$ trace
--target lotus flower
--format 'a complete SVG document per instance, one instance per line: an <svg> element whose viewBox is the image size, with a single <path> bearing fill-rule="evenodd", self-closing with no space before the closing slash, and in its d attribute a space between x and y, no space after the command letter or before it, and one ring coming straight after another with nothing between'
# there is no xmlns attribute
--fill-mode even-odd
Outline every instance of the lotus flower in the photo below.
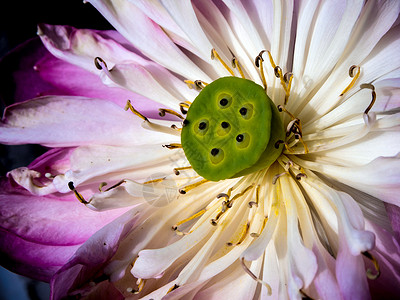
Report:
<svg viewBox="0 0 400 300"><path fill-rule="evenodd" d="M52 298L139 299L392 299L400 295L399 235L400 149L399 112L400 62L399 1L393 1L210 1L90 1L117 31L82 30L66 26L39 25L38 34L48 52L42 48L35 49L42 57L29 72L37 74L19 84L25 93L41 92L39 97L8 106L1 123L0 141L6 144L40 144L50 149L27 167L14 169L2 180L1 201L1 247L4 265L13 271L51 283Z"/></svg>

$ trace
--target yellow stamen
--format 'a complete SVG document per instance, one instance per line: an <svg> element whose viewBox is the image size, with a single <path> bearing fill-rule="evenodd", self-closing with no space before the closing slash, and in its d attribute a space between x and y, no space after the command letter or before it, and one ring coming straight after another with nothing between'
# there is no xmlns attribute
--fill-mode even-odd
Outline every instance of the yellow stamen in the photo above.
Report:
<svg viewBox="0 0 400 300"><path fill-rule="evenodd" d="M357 79L359 78L360 74L360 67L354 65L350 67L349 71L349 75L352 79L353 78L349 85L344 89L340 95L341 96L342 96L349 90L353 87ZM357 69L357 71L355 75L354 74L354 70Z"/></svg>
<svg viewBox="0 0 400 300"><path fill-rule="evenodd" d="M209 84L201 80L197 80L193 81L189 80L184 80L184 81L190 89L194 89L198 91L202 90L204 87L208 85Z"/></svg>
<svg viewBox="0 0 400 300"><path fill-rule="evenodd" d="M138 290L137 290L132 293L136 294L140 293L143 289L145 282L146 281L141 278L138 278L136 283L138 287Z"/></svg>
<svg viewBox="0 0 400 300"><path fill-rule="evenodd" d="M248 222L242 226L242 229L239 238L237 242L229 242L226 244L230 246L235 245L239 245L243 242L245 238L248 233L250 227L250 223Z"/></svg>
<svg viewBox="0 0 400 300"><path fill-rule="evenodd" d="M251 209L254 206L258 207L259 201L259 195L260 185L257 185L256 188L256 201L250 201L248 204Z"/></svg>
<svg viewBox="0 0 400 300"><path fill-rule="evenodd" d="M187 101L183 102L182 102L179 104L181 112L183 113L181 114L187 114L187 112L191 104L191 102Z"/></svg>
<svg viewBox="0 0 400 300"><path fill-rule="evenodd" d="M165 109L161 108L160 110L159 108L159 114L162 118L163 117L168 113L172 115L176 116L181 119L184 119L184 117L178 113L170 109Z"/></svg>
<svg viewBox="0 0 400 300"><path fill-rule="evenodd" d="M175 174L175 175L179 175L181 170L193 169L192 168L192 166L186 166L188 167L183 167L175 168L173 169Z"/></svg>
<svg viewBox="0 0 400 300"><path fill-rule="evenodd" d="M130 100L127 100L127 103L124 109L126 110L130 109L133 113L142 119L147 122L149 122L148 118L143 115L135 109L132 105Z"/></svg>
<svg viewBox="0 0 400 300"><path fill-rule="evenodd" d="M244 258L241 259L241 264L243 268L249 276L257 282L263 285L267 288L268 294L270 297L272 294L272 290L269 284L265 282L260 279L246 266L244 262Z"/></svg>
<svg viewBox="0 0 400 300"><path fill-rule="evenodd" d="M364 114L368 114L369 110L370 111L374 104L376 100L376 94L374 85L370 84L362 84L360 85L361 89L367 88L371 89L372 97L371 101L369 105L365 111L364 110Z"/></svg>
<svg viewBox="0 0 400 300"><path fill-rule="evenodd" d="M217 51L213 48L211 51L211 59L217 58L220 62L225 68L232 76L235 76L234 72L232 70L222 59L219 55Z"/></svg>
<svg viewBox="0 0 400 300"><path fill-rule="evenodd" d="M176 284L173 285L175 286L173 286L168 290L167 294L180 287Z"/></svg>
<svg viewBox="0 0 400 300"><path fill-rule="evenodd" d="M290 94L291 87L293 78L293 74L291 73L287 73L284 75L284 79L286 83L287 81L287 86L285 92L285 98L284 105L286 105L288 101ZM290 76L288 81L287 79L288 75L289 77ZM287 74L292 74L290 75Z"/></svg>
<svg viewBox="0 0 400 300"><path fill-rule="evenodd" d="M285 80L283 75L282 70L279 66L276 65L274 61L271 53L269 52L271 51L267 51L267 53L268 53L271 66L274 68L275 76L280 79L281 84L285 91L285 93L289 93L288 92Z"/></svg>
<svg viewBox="0 0 400 300"><path fill-rule="evenodd" d="M164 181L166 177L162 177L164 178L160 178L152 180L150 180L142 183L146 185L147 184L160 182Z"/></svg>
<svg viewBox="0 0 400 300"><path fill-rule="evenodd" d="M168 149L177 149L182 148L182 145L178 143L170 143L172 144L162 145L162 146Z"/></svg>
<svg viewBox="0 0 400 300"><path fill-rule="evenodd" d="M203 179L199 181L190 185L188 185L181 189L179 189L179 191L181 194L185 194L189 191L207 182L209 182L209 180L205 179Z"/></svg>
<svg viewBox="0 0 400 300"><path fill-rule="evenodd" d="M172 227L173 230L176 231L178 227L179 226L187 222L199 217L205 213L206 211L206 209L204 209L200 211L189 217L185 219L180 221L174 225Z"/></svg>
<svg viewBox="0 0 400 300"><path fill-rule="evenodd" d="M100 192L102 192L102 188L107 185L107 182L102 182L101 184L100 182L99 188L98 188Z"/></svg>
<svg viewBox="0 0 400 300"><path fill-rule="evenodd" d="M239 62L235 56L233 56L232 60L232 64L233 68L237 68L241 76L241 78L245 79L245 76L243 72Z"/></svg>
<svg viewBox="0 0 400 300"><path fill-rule="evenodd" d="M265 91L267 90L267 84L264 72L263 61L265 60L262 58L262 54L266 51L264 50L262 50L256 58L255 63L255 65L259 68L261 77Z"/></svg>
<svg viewBox="0 0 400 300"><path fill-rule="evenodd" d="M373 280L377 279L380 275L380 269L378 261L376 259L370 252L366 251L361 253L372 262L376 270L376 274L373 274L371 270L369 269L367 269L366 273L368 278L372 280Z"/></svg>
<svg viewBox="0 0 400 300"><path fill-rule="evenodd" d="M74 192L75 195L78 200L83 204L85 204L85 205L90 203L90 201L86 201L82 195L78 192L74 186L73 182L71 180L68 184L69 189Z"/></svg>

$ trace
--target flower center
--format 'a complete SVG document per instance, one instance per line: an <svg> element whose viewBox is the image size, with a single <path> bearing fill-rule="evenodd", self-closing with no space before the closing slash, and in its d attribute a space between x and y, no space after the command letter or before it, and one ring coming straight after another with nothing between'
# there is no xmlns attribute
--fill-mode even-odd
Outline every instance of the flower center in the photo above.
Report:
<svg viewBox="0 0 400 300"><path fill-rule="evenodd" d="M204 178L213 181L242 176L268 167L276 160L283 150L283 146L274 147L277 141L284 139L285 133L278 111L262 87L250 80L234 77L222 77L204 87L189 108L181 136L181 143L186 156L194 170Z"/></svg>

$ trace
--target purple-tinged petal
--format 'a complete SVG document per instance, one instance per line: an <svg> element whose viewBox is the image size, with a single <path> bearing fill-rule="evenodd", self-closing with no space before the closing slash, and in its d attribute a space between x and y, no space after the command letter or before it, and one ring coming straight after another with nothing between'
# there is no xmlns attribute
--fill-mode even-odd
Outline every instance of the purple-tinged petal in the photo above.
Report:
<svg viewBox="0 0 400 300"><path fill-rule="evenodd" d="M364 262L361 254L354 256L351 253L344 236L343 229L339 224L339 250L336 261L336 275L342 296L344 300L366 300L371 299L369 291Z"/></svg>
<svg viewBox="0 0 400 300"><path fill-rule="evenodd" d="M58 94L78 96L108 100L112 101L118 105L124 108L128 99L134 100L135 106L136 109L148 117L154 117L158 116L158 109L160 105L144 97L121 88L115 87L108 87L103 84L99 76L87 71L80 67L68 63L48 54L35 64L35 69L43 80L50 83L57 88Z"/></svg>
<svg viewBox="0 0 400 300"><path fill-rule="evenodd" d="M138 211L132 210L127 212L100 230L88 239L76 252L69 262L62 267L53 277L51 281L51 288L52 290L51 299L55 300L64 298L71 293L85 293L89 291L93 288L93 280L103 281L107 278L101 278L101 271L106 263L110 260L117 250L120 242L135 225L136 220L139 216Z"/></svg>
<svg viewBox="0 0 400 300"><path fill-rule="evenodd" d="M87 208L78 201L72 193L65 195L54 195L46 197L36 196L32 195L27 191L17 188L12 188L9 183L3 181L0 197L0 223L3 230L14 234L17 236L33 243L58 246L64 246L81 244L86 241L89 237L99 229L120 215L127 210L116 210L106 213L97 213Z"/></svg>
<svg viewBox="0 0 400 300"><path fill-rule="evenodd" d="M35 143L53 147L66 147L91 144L124 145L136 145L148 141L149 133L141 128L142 120L138 117L109 101L70 96L46 96L11 106L6 109L0 128L0 141L6 144L14 144ZM150 136L162 136L153 131Z"/></svg>
<svg viewBox="0 0 400 300"><path fill-rule="evenodd" d="M380 271L380 276L373 280L369 280L370 290L373 298L380 299L396 299L400 293L400 246L393 234L373 223L367 220L366 223L366 227L376 235L376 248L370 252L376 259L379 265ZM368 259L364 259L367 269L370 269L372 274L376 274L377 272L374 266Z"/></svg>
<svg viewBox="0 0 400 300"><path fill-rule="evenodd" d="M0 229L0 250L2 254L0 260L1 265L16 273L39 280L48 282L56 271L68 261L73 255L80 245L50 245L32 242L12 233L2 229Z"/></svg>
<svg viewBox="0 0 400 300"><path fill-rule="evenodd" d="M400 243L400 210L399 206L394 205L389 203L385 203L385 207L389 218L396 238L399 243Z"/></svg>
<svg viewBox="0 0 400 300"><path fill-rule="evenodd" d="M0 96L4 102L8 105L18 102L24 101L50 92L54 93L55 89L52 85L44 81L34 70L35 63L46 55L47 51L43 46L41 42L38 38L34 38L20 45L3 58L0 63L0 72L2 87Z"/></svg>

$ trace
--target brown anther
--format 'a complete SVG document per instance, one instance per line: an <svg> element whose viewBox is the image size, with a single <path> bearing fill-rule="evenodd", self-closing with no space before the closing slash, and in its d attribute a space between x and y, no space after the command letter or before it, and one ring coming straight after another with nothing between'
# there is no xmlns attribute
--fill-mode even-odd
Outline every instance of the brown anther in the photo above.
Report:
<svg viewBox="0 0 400 300"><path fill-rule="evenodd" d="M299 173L296 175L296 179L299 180L301 180L301 178L307 178L307 175L304 173Z"/></svg>
<svg viewBox="0 0 400 300"><path fill-rule="evenodd" d="M181 167L175 168L173 169L175 174L176 175L180 175L180 171L183 170L192 169L192 166L188 166L186 167Z"/></svg>
<svg viewBox="0 0 400 300"><path fill-rule="evenodd" d="M255 64L258 69L260 66L260 62L263 62L264 60L262 56L266 51L267 50L262 50L256 58L255 60Z"/></svg>
<svg viewBox="0 0 400 300"><path fill-rule="evenodd" d="M179 285L175 284L174 285L174 286L169 289L167 293L167 294L173 291L178 288L179 288Z"/></svg>
<svg viewBox="0 0 400 300"><path fill-rule="evenodd" d="M284 82L288 84L293 76L293 73L291 72L286 72L283 77L284 81Z"/></svg>
<svg viewBox="0 0 400 300"><path fill-rule="evenodd" d="M372 97L371 101L369 105L364 112L364 114L368 114L369 110L370 111L374 104L376 100L376 94L374 85L370 84L361 84L360 87L361 89L365 89L366 88L371 89Z"/></svg>
<svg viewBox="0 0 400 300"><path fill-rule="evenodd" d="M173 143L166 145L162 145L162 147L164 147L168 149L177 149L182 148L182 145L177 143Z"/></svg>
<svg viewBox="0 0 400 300"><path fill-rule="evenodd" d="M282 173L275 175L272 180L272 184L275 185L279 177L281 177L285 175L287 175L287 174L286 172L282 172Z"/></svg>
<svg viewBox="0 0 400 300"><path fill-rule="evenodd" d="M278 149L280 145L280 144L284 144L286 143L282 140L278 140L275 144L276 145L274 145L276 149Z"/></svg>
<svg viewBox="0 0 400 300"><path fill-rule="evenodd" d="M253 206L258 207L258 203L254 201L250 201L248 204L248 205L251 209Z"/></svg>
<svg viewBox="0 0 400 300"><path fill-rule="evenodd" d="M147 117L146 117L135 109L132 105L130 100L127 100L127 101L126 105L124 109L127 111L129 109L133 113L142 119L147 122L150 122Z"/></svg>
<svg viewBox="0 0 400 300"><path fill-rule="evenodd" d="M103 68L108 69L107 66L106 62L101 58L99 57L95 57L94 62L95 65L98 70L103 70Z"/></svg>
<svg viewBox="0 0 400 300"><path fill-rule="evenodd" d="M178 125L173 124L172 123L171 128L178 131L179 131L183 130L177 126Z"/></svg>
<svg viewBox="0 0 400 300"><path fill-rule="evenodd" d="M181 113L185 115L185 113L186 115L190 106L188 103L182 102L179 104Z"/></svg>
<svg viewBox="0 0 400 300"><path fill-rule="evenodd" d="M78 200L83 204L85 204L85 205L90 203L90 201L86 201L84 198L76 189L73 182L71 180L68 184L69 189L74 192L75 195Z"/></svg>
<svg viewBox="0 0 400 300"><path fill-rule="evenodd" d="M215 219L211 219L210 221L211 225L216 226L218 225L216 220Z"/></svg>
<svg viewBox="0 0 400 300"><path fill-rule="evenodd" d="M196 182L192 184L188 185L181 189L179 189L179 191L181 194L185 194L189 191L209 181L210 180L204 179L201 180Z"/></svg>
<svg viewBox="0 0 400 300"><path fill-rule="evenodd" d="M358 78L359 78L361 69L360 68L359 66L353 65L349 68L349 74L350 78L354 78L352 80L349 84L342 92L340 95L341 96L342 96L353 87ZM357 70L356 72L354 71Z"/></svg>
<svg viewBox="0 0 400 300"><path fill-rule="evenodd" d="M99 189L100 192L102 192L102 188L107 185L107 182L101 182L98 189Z"/></svg>
<svg viewBox="0 0 400 300"><path fill-rule="evenodd" d="M282 73L282 69L278 66L277 65L274 69L274 73L277 78L280 78Z"/></svg>
<svg viewBox="0 0 400 300"><path fill-rule="evenodd" d="M159 110L159 114L162 118L163 117L168 113L177 117L181 119L184 119L184 117L178 113L170 109L168 109L160 108Z"/></svg>
<svg viewBox="0 0 400 300"><path fill-rule="evenodd" d="M255 232L251 232L253 233L250 233L250 236L254 238L256 238L260 236L261 235Z"/></svg>
<svg viewBox="0 0 400 300"><path fill-rule="evenodd" d="M224 197L228 200L229 199L229 195L225 193L221 193L216 196L218 198Z"/></svg>
<svg viewBox="0 0 400 300"><path fill-rule="evenodd" d="M349 69L349 75L352 79L355 75L354 70L356 70L358 67L356 65L352 65Z"/></svg>
<svg viewBox="0 0 400 300"><path fill-rule="evenodd" d="M372 280L373 280L377 279L380 275L380 268L379 264L377 260L370 252L366 251L361 253L372 262L375 268L376 272L374 275L370 269L367 269L366 274L367 272L367 277Z"/></svg>

